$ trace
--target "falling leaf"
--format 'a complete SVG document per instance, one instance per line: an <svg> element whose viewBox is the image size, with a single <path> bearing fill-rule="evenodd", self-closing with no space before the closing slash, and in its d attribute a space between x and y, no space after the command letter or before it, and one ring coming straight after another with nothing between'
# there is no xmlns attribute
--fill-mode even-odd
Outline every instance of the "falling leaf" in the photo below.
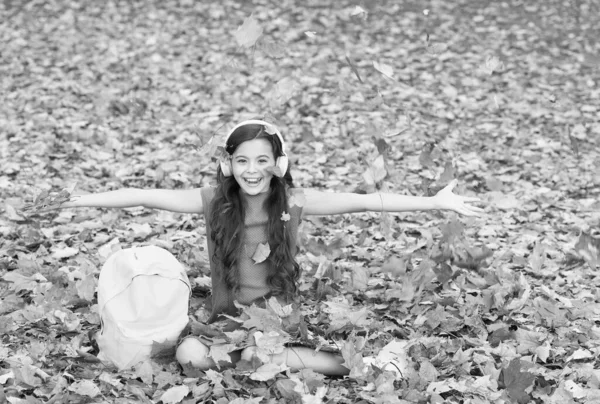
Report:
<svg viewBox="0 0 600 404"><path fill-rule="evenodd" d="M433 151L436 146L435 143L429 142L423 148L419 157L419 161L421 165L425 168L433 167L434 163L434 162L431 155Z"/></svg>
<svg viewBox="0 0 600 404"><path fill-rule="evenodd" d="M189 394L190 390L187 385L176 386L172 387L163 393L160 399L164 404L175 404L180 403L183 399L185 397Z"/></svg>
<svg viewBox="0 0 600 404"><path fill-rule="evenodd" d="M257 247L254 254L253 254L252 258L256 264L263 262L269 257L271 251L268 243L260 243Z"/></svg>
<svg viewBox="0 0 600 404"><path fill-rule="evenodd" d="M385 76L391 79L393 78L393 68L389 65L381 63L381 64L376 61L373 61L373 64L374 68Z"/></svg>
<svg viewBox="0 0 600 404"><path fill-rule="evenodd" d="M289 221L291 218L290 214L286 212L283 212L281 216L281 220L285 222Z"/></svg>
<svg viewBox="0 0 600 404"><path fill-rule="evenodd" d="M281 79L274 85L270 91L266 93L265 97L268 103L271 108L275 108L281 106L287 102L296 95L300 88L299 83L292 77L288 76Z"/></svg>
<svg viewBox="0 0 600 404"><path fill-rule="evenodd" d="M210 347L210 351L208 356L212 358L216 363L224 362L225 363L231 363L231 358L228 354L233 351L237 348L235 344L215 344Z"/></svg>
<svg viewBox="0 0 600 404"><path fill-rule="evenodd" d="M489 75L492 75L495 71L499 71L503 69L504 67L503 63L500 60L497 56L487 56L486 60L485 61L480 67L481 70L485 73Z"/></svg>
<svg viewBox="0 0 600 404"><path fill-rule="evenodd" d="M385 167L385 163L383 155L378 155L372 163L370 163L368 169L363 173L363 177L365 181L368 185L373 186L378 183L382 181L387 175L387 171Z"/></svg>
<svg viewBox="0 0 600 404"><path fill-rule="evenodd" d="M241 26L237 30L234 34L238 46L245 47L251 47L255 45L258 39L263 33L263 28L259 24L257 20L251 15L246 18Z"/></svg>
<svg viewBox="0 0 600 404"><path fill-rule="evenodd" d="M276 135L277 131L272 125L265 125L264 128L265 132L268 134L272 135Z"/></svg>
<svg viewBox="0 0 600 404"><path fill-rule="evenodd" d="M135 366L135 372L134 374L136 378L140 378L145 384L152 384L154 376L154 372L151 364L149 360L144 361L139 363Z"/></svg>
<svg viewBox="0 0 600 404"><path fill-rule="evenodd" d="M537 241L534 248L530 256L530 264L532 268L533 272L539 273L541 270L544 263L545 258L544 251L545 249L543 243Z"/></svg>
<svg viewBox="0 0 600 404"><path fill-rule="evenodd" d="M455 169L451 161L447 161L445 165L444 170L441 176L440 177L439 182L443 183L447 183L454 179L455 175Z"/></svg>
<svg viewBox="0 0 600 404"><path fill-rule="evenodd" d="M266 168L266 171L276 176L277 177L281 178L285 175L284 174L279 166L272 166Z"/></svg>

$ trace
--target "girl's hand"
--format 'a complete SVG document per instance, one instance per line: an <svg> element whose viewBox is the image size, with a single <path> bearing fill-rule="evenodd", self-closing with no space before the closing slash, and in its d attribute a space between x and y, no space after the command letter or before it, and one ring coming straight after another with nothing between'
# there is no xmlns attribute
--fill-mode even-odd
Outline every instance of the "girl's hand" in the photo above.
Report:
<svg viewBox="0 0 600 404"><path fill-rule="evenodd" d="M457 195L452 192L453 188L458 184L458 180L454 179L445 187L441 190L433 197L436 205L440 209L447 210L451 210L466 216L480 216L485 211L481 208L467 204L467 202L480 202L481 200L476 197L469 197Z"/></svg>

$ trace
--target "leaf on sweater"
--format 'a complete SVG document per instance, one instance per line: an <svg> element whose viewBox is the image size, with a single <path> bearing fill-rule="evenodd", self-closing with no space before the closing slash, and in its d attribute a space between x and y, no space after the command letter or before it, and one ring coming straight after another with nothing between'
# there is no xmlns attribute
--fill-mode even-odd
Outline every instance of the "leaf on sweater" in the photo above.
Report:
<svg viewBox="0 0 600 404"><path fill-rule="evenodd" d="M263 262L267 259L271 251L268 243L260 243L257 247L254 254L252 258L256 264Z"/></svg>
<svg viewBox="0 0 600 404"><path fill-rule="evenodd" d="M290 214L286 212L283 212L281 216L281 220L285 222L289 221L291 218Z"/></svg>

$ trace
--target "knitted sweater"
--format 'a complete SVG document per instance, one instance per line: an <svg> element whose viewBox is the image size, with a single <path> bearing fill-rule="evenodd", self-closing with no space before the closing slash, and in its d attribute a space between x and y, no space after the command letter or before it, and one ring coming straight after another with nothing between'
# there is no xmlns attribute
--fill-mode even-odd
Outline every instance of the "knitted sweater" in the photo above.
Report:
<svg viewBox="0 0 600 404"><path fill-rule="evenodd" d="M211 238L212 229L210 225L211 211L211 202L215 194L216 187L204 187L201 191L207 234L207 242L212 284L212 308L209 323L219 320L221 314L236 315L238 311L233 302L237 301L242 304L249 305L268 295L270 291L267 281L267 260L257 263L252 259L259 244L268 244L267 228L268 220L267 212L263 206L268 194L264 193L252 196L241 193L246 202L244 241L244 247L238 261L240 279L239 280L240 289L236 294L227 287L219 272L219 265L213 261L214 243ZM297 206L289 207L290 220L286 222L286 226L291 226L292 246L292 254L296 254L296 245L298 226L301 219L302 208Z"/></svg>

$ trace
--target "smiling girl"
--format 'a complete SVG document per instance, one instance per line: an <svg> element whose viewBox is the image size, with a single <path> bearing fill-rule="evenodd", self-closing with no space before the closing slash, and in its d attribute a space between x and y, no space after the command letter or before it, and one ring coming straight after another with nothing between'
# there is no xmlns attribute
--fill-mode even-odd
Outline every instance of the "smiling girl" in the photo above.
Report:
<svg viewBox="0 0 600 404"><path fill-rule="evenodd" d="M468 216L478 216L483 209L467 204L480 199L453 194L454 181L432 197L407 196L388 193L363 194L326 192L294 188L283 136L273 124L259 120L249 120L236 125L227 135L225 146L226 157L221 161L217 171L217 186L185 190L125 189L74 197L62 207L103 207L120 208L140 206L177 212L203 214L206 222L212 284L212 307L208 324L224 319L224 315L238 315L239 311L234 302L244 305L260 303L273 296L283 303L292 302L296 293L301 270L295 259L298 227L303 215L329 215L359 212L401 212L421 210L450 210ZM297 369L308 368L329 375L343 375L349 372L340 356L306 347L288 347L281 353L270 357L271 362ZM205 370L217 366L208 355L207 341L201 338L185 338L178 348L176 356L179 363ZM252 347L231 355L233 362L240 358L251 359L255 352ZM198 326L196 330L208 330L207 326Z"/></svg>

